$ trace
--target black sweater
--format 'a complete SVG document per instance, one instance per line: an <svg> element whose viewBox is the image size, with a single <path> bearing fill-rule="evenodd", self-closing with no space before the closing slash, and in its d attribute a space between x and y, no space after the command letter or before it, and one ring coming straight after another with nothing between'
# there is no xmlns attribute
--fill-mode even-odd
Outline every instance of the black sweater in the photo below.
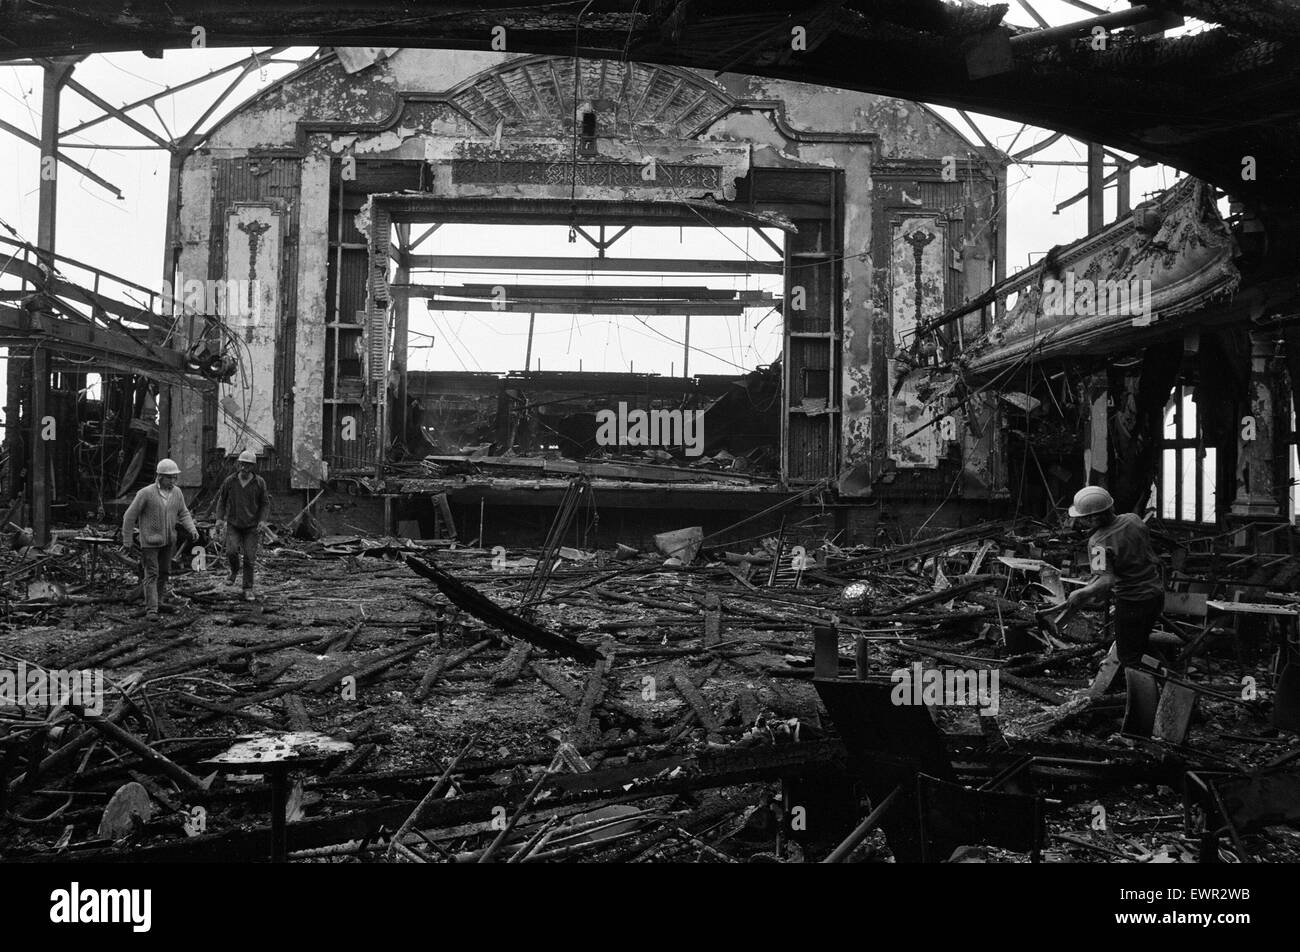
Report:
<svg viewBox="0 0 1300 952"><path fill-rule="evenodd" d="M265 480L260 476L254 475L247 485L242 485L238 473L228 476L220 488L217 507L217 521L225 520L235 529L251 529L266 521L269 515L270 499Z"/></svg>

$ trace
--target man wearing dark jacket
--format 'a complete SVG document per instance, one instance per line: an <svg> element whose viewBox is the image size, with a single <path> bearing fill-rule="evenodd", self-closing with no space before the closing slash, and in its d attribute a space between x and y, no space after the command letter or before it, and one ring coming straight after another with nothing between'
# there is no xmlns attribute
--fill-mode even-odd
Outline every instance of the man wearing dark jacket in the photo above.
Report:
<svg viewBox="0 0 1300 952"><path fill-rule="evenodd" d="M234 585L238 579L242 554L243 570L243 599L253 601L255 559L261 531L266 527L270 505L270 499L265 480L253 472L257 454L250 450L244 450L238 457L237 472L226 478L219 490L216 516L218 533L224 529L225 549L230 565L229 585Z"/></svg>

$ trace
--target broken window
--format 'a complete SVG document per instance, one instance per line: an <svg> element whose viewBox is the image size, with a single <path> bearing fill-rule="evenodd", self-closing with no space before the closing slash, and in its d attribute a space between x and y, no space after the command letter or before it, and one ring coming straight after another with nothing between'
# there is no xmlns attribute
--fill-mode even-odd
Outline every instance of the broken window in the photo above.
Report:
<svg viewBox="0 0 1300 952"><path fill-rule="evenodd" d="M581 118L580 154L587 156L597 154L597 125L595 111L583 111Z"/></svg>

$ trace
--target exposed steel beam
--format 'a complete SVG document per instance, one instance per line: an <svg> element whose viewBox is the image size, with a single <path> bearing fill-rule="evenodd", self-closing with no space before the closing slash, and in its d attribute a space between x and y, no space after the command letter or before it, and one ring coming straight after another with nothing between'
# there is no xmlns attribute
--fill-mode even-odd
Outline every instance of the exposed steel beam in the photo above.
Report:
<svg viewBox="0 0 1300 952"><path fill-rule="evenodd" d="M62 154L62 150L70 147L62 143L55 155L58 161L68 166L113 194L120 200L124 197L120 189L88 168ZM0 129L11 134L25 142L35 146L39 149L41 145L40 139L0 118Z"/></svg>

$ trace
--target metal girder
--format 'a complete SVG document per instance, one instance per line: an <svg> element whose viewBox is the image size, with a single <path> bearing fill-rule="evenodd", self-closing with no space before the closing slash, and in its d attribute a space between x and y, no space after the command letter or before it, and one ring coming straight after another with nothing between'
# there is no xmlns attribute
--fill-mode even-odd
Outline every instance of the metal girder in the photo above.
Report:
<svg viewBox="0 0 1300 952"><path fill-rule="evenodd" d="M241 60L212 71L204 75L167 88L151 95L119 107L121 111L126 112L139 107L200 84L232 70L243 64L247 60ZM61 138L78 134L113 117L111 113L106 112L96 117L82 122L59 133Z"/></svg>
<svg viewBox="0 0 1300 952"><path fill-rule="evenodd" d="M65 145L60 145L60 149L56 154L57 160L75 170L87 178L114 194L116 198L120 199L124 197L120 189L88 168L62 154L61 150L69 147ZM0 129L7 132L39 149L41 145L40 139L0 118Z"/></svg>
<svg viewBox="0 0 1300 952"><path fill-rule="evenodd" d="M65 85L107 113L130 127L145 137L158 144L162 148L170 151L175 147L172 142L163 138L118 108L113 106L93 91L69 77Z"/></svg>
<svg viewBox="0 0 1300 952"><path fill-rule="evenodd" d="M1056 132L1043 140L1030 146L1011 156L1013 161L1019 161L1047 148L1064 137L1064 133Z"/></svg>
<svg viewBox="0 0 1300 952"><path fill-rule="evenodd" d="M182 353L154 344L137 341L112 329L89 324L77 324L64 319L52 318L9 305L0 305L0 342L6 346L43 346L52 353L67 352L100 358L116 367L146 375L172 377L185 375L186 358Z"/></svg>
<svg viewBox="0 0 1300 952"><path fill-rule="evenodd" d="M523 285L513 284L473 283L460 285L428 285L426 291L440 297L476 299L535 300L557 299L634 303L638 301L661 303L673 300L704 301L708 300L733 303L771 304L773 300L770 292L698 286L552 285Z"/></svg>
<svg viewBox="0 0 1300 952"><path fill-rule="evenodd" d="M66 280L56 274L47 286L52 295L88 306L99 316L111 314L130 322L165 331L170 328L170 323L150 310L157 293L124 280L78 260L44 251L34 246L0 237L0 274L12 274L36 288L46 287L46 278L40 267L26 258L27 254L52 258L56 268L62 263L84 269L94 274L98 285L100 277L110 279L124 288L138 293L150 302L149 306L126 304L102 293ZM2 247L7 245L17 250L5 253ZM19 252L24 254L23 258L18 257Z"/></svg>
<svg viewBox="0 0 1300 952"><path fill-rule="evenodd" d="M61 139L78 134L112 118L119 118L148 138L153 144L146 147L136 146L132 148L168 149L177 147L184 148L194 139L203 123L212 115L251 71L269 64L296 64L298 61L277 59L275 55L286 50L287 46L275 46L261 54L255 53L202 75L175 85L118 107L110 107L97 103L103 111L102 115L80 123L59 133ZM157 113L155 104L165 98L215 79L234 70L240 70L239 74L210 104L184 135L177 137L168 130L169 140L165 142L145 128L128 122L125 115L138 108L150 107ZM160 115L158 120L167 128ZM84 147L100 147L95 144Z"/></svg>
<svg viewBox="0 0 1300 952"><path fill-rule="evenodd" d="M1118 165L1115 170L1108 174L1101 180L1101 184L1105 186L1115 182L1118 175L1139 165L1139 160L1135 159ZM1055 211L1059 212L1088 197L1090 188L1085 188L1056 205Z"/></svg>
<svg viewBox="0 0 1300 952"><path fill-rule="evenodd" d="M467 255L411 255L410 265L413 270L520 271L585 271L734 274L783 274L783 261L708 260L629 258L625 259L530 256Z"/></svg>
<svg viewBox="0 0 1300 952"><path fill-rule="evenodd" d="M1048 28L1051 26L1046 19L1042 17L1032 5L1026 0L1018 0L1019 5L1033 18L1040 28Z"/></svg>
<svg viewBox="0 0 1300 952"><path fill-rule="evenodd" d="M616 303L587 301L521 300L508 301L500 305L484 301L463 301L429 300L426 305L430 311L475 312L532 314L571 314L645 316L742 316L747 305L738 303L697 302L683 301L664 304L645 302ZM409 293L416 295L427 293L426 289L413 290Z"/></svg>
<svg viewBox="0 0 1300 952"><path fill-rule="evenodd" d="M984 146L994 151L1001 152L984 133L976 123L966 111L962 109L956 110L970 128L974 131Z"/></svg>
<svg viewBox="0 0 1300 952"><path fill-rule="evenodd" d="M610 239L603 236L599 239L591 236L580 226L574 226L574 231L590 244L598 250L600 257L604 257L604 252L616 242L634 226L624 224ZM601 225L602 233L605 226Z"/></svg>
<svg viewBox="0 0 1300 952"><path fill-rule="evenodd" d="M384 196L383 204L392 222L427 222L433 219L446 223L529 225L547 224L568 226L572 224L620 226L631 223L639 227L747 227L752 225L795 232L798 228L790 221L749 211L739 204L727 204L688 198L678 198L649 201L631 198L622 200L533 198L482 196L467 198L445 198L434 195L408 194ZM805 205L810 210L821 206Z"/></svg>
<svg viewBox="0 0 1300 952"><path fill-rule="evenodd" d="M1097 16L1105 15L1108 11L1104 9L1085 2L1082 0L1063 0L1063 2Z"/></svg>
<svg viewBox="0 0 1300 952"><path fill-rule="evenodd" d="M419 246L433 234L442 227L442 223L436 223L431 225L415 239L408 244L407 250L412 251Z"/></svg>
<svg viewBox="0 0 1300 952"><path fill-rule="evenodd" d="M752 230L775 252L784 258L784 249L770 238L761 227L753 226Z"/></svg>

